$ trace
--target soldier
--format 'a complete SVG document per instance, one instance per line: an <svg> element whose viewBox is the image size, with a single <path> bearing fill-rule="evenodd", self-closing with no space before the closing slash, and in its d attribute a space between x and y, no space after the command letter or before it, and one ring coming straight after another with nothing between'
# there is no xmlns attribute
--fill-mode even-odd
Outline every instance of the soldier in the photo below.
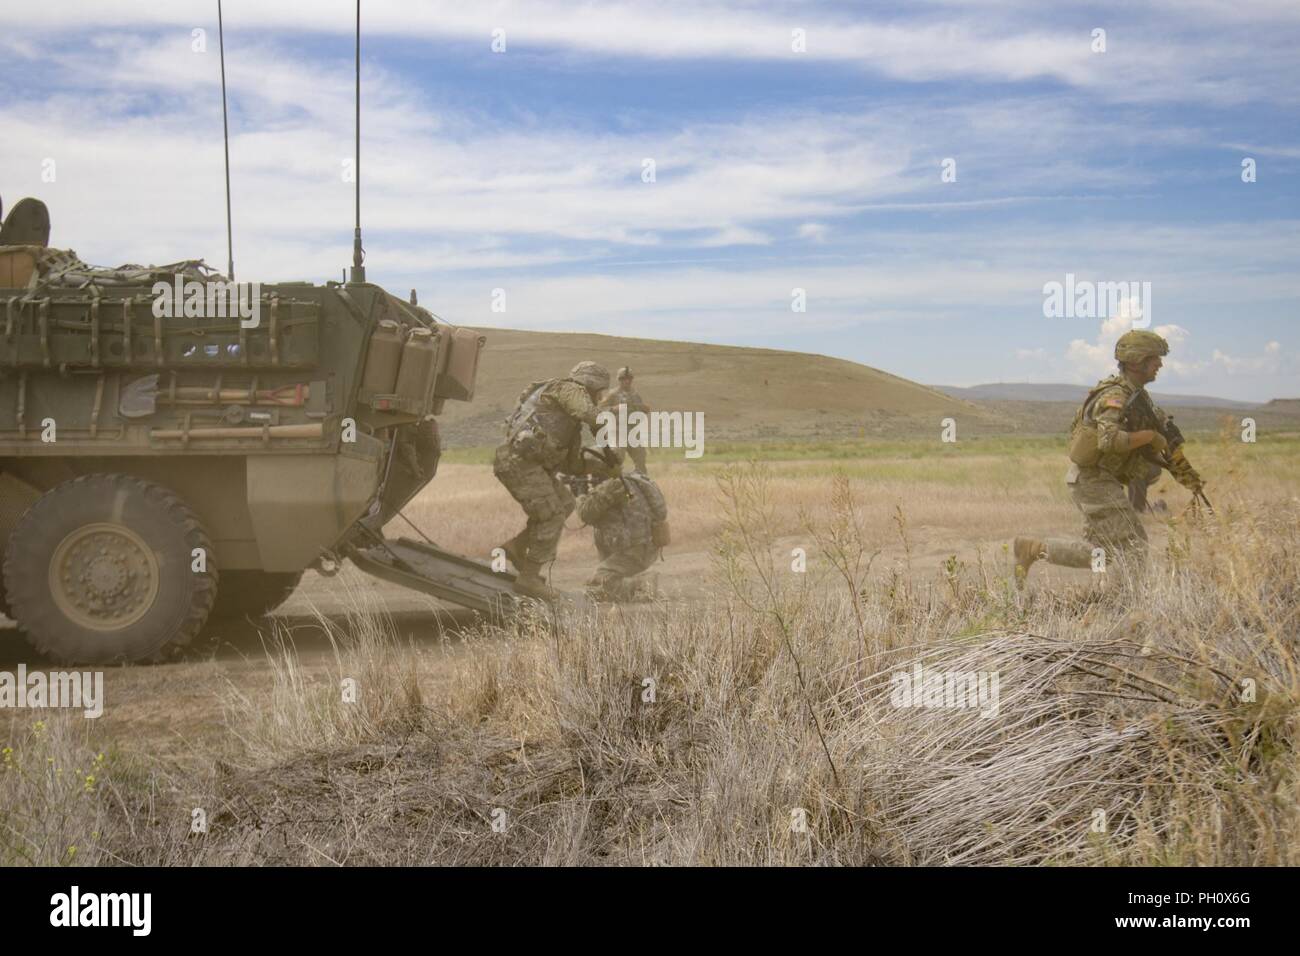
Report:
<svg viewBox="0 0 1300 956"><path fill-rule="evenodd" d="M650 410L633 387L633 375L629 367L621 367L618 371L618 388L611 390L601 402L601 408L615 410L621 405L625 405L628 413L639 411L648 415ZM626 450L633 462L635 472L647 475L645 448L638 445L631 445Z"/></svg>
<svg viewBox="0 0 1300 956"><path fill-rule="evenodd" d="M1070 444L1070 465L1066 479L1072 498L1084 517L1084 540L1016 538L1013 543L1017 582L1021 584L1035 560L1046 559L1049 563L1078 568L1092 567L1094 548L1101 548L1108 563L1115 562L1136 570L1146 561L1147 535L1124 486L1135 480L1147 481L1152 463L1163 461L1178 482L1196 493L1202 488L1200 477L1176 448L1171 461L1164 457L1171 448L1167 433L1181 438L1166 415L1149 401L1143 388L1156 377L1169 348L1165 339L1152 331L1134 330L1121 336L1114 349L1120 372L1105 379L1090 391L1075 417Z"/></svg>
<svg viewBox="0 0 1300 956"><path fill-rule="evenodd" d="M548 600L554 599L557 593L547 586L540 573L542 567L553 561L564 524L575 505L573 495L556 476L557 470L573 473L581 469L581 426L596 427L597 399L609 384L609 371L594 362L584 361L575 366L566 378L531 383L519 396L517 408L507 421L507 440L495 451L494 474L523 508L528 518L525 529L500 547L519 572L515 585L517 591Z"/></svg>
<svg viewBox="0 0 1300 956"><path fill-rule="evenodd" d="M580 520L593 527L596 546L602 560L587 585L587 593L594 600L623 601L636 598L638 589L633 578L650 568L661 547L667 543L667 510L664 496L652 479L641 473L622 474L623 456L622 450L606 449L605 458L594 460L589 469L597 482L591 492L578 499L577 509Z"/></svg>

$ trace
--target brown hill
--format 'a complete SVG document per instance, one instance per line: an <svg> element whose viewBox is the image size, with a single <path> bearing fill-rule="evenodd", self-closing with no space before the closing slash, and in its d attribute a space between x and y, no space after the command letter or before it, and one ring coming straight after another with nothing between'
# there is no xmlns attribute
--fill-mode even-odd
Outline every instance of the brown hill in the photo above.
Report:
<svg viewBox="0 0 1300 956"><path fill-rule="evenodd" d="M488 341L482 359L474 403L448 402L441 421L448 445L485 446L500 441L503 421L523 388L532 381L564 375L576 362L589 358L614 371L624 364L632 367L641 396L655 410L703 411L708 440L799 440L915 437L938 441L944 417L956 419L959 439L1011 433L1065 435L1074 416L1075 402L994 400L970 401L861 364L825 356L781 350L723 346L584 333L540 332L481 328ZM1184 431L1211 432L1238 427L1244 413L1256 419L1260 429L1273 432L1300 430L1300 399L1282 399L1245 411L1216 408L1170 408Z"/></svg>
<svg viewBox="0 0 1300 956"><path fill-rule="evenodd" d="M644 339L595 334L539 332L483 328L488 341L481 359L475 400L470 404L449 402L441 419L447 441L462 445L483 445L499 441L502 423L523 388L532 381L563 375L580 360L594 360L614 371L625 364L634 370L638 390L653 409L704 412L706 435L713 439L807 439L861 436L900 437L919 429L938 437L944 417L956 418L959 429L973 433L1001 430L997 416L975 404L876 369L845 360L797 352Z"/></svg>

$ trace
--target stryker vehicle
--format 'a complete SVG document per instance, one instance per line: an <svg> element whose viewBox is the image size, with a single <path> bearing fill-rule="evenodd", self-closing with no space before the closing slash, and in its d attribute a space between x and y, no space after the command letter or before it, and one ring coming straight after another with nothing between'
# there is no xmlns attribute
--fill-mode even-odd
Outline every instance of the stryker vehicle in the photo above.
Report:
<svg viewBox="0 0 1300 956"><path fill-rule="evenodd" d="M427 540L384 539L383 525L434 476L440 451L436 418L446 402L472 400L482 336L454 326L366 281L235 286L198 261L99 270L48 244L51 224L44 204L28 198L12 208L0 232L0 541L3 553L0 605L38 650L62 662L92 663L165 659L196 636L211 615L262 615L283 602L308 567L334 574L345 557L372 574L493 616L514 607L513 575L440 550Z"/></svg>

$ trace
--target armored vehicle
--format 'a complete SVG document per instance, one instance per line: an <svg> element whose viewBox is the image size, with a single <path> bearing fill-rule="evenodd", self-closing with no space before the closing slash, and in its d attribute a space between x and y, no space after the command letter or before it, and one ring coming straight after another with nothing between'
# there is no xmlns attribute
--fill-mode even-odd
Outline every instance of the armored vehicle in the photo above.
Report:
<svg viewBox="0 0 1300 956"><path fill-rule="evenodd" d="M11 209L0 232L0 541L3 555L0 610L14 618L35 648L59 661L84 663L163 659L195 637L211 615L261 615L281 603L308 567L334 574L345 558L371 573L490 615L513 608L512 576L420 541L384 539L383 526L435 475L440 449L436 417L447 401L471 401L483 339L365 281L236 285L198 261L107 269L87 266L70 251L49 247L49 214L41 202L27 198Z"/></svg>

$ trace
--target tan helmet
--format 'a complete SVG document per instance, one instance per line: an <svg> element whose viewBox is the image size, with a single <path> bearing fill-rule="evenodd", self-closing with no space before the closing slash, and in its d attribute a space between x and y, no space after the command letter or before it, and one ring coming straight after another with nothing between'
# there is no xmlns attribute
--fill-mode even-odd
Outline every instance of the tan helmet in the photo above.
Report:
<svg viewBox="0 0 1300 956"><path fill-rule="evenodd" d="M1157 333L1147 330L1132 330L1119 337L1115 347L1115 357L1119 362L1133 363L1140 362L1150 357L1167 355L1169 351L1168 342Z"/></svg>
<svg viewBox="0 0 1300 956"><path fill-rule="evenodd" d="M602 390L608 388L610 381L608 370L593 361L583 361L575 365L569 374L569 378L578 382L588 389L598 389Z"/></svg>
<svg viewBox="0 0 1300 956"><path fill-rule="evenodd" d="M617 372L617 378L621 380L625 378L628 379L633 379L633 374L630 367L625 366L619 368Z"/></svg>

